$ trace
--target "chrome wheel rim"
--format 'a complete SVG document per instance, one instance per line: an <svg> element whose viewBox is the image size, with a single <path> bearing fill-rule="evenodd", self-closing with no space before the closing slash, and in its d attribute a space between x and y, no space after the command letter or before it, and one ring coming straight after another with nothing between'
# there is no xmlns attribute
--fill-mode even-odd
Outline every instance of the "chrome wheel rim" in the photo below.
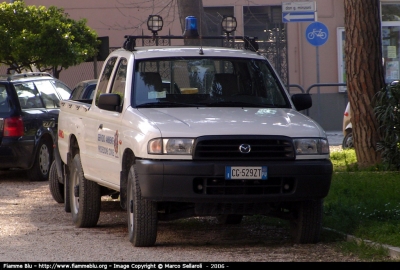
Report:
<svg viewBox="0 0 400 270"><path fill-rule="evenodd" d="M50 153L48 148L46 144L42 144L39 150L39 157L38 155L39 160L39 164L40 170L43 175L47 175L49 171L50 165Z"/></svg>

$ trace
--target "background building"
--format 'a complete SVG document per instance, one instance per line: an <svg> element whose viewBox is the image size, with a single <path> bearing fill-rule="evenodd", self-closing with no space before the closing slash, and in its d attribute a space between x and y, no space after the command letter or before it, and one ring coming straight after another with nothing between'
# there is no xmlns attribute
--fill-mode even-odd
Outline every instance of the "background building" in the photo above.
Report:
<svg viewBox="0 0 400 270"><path fill-rule="evenodd" d="M307 112L309 116L316 120L328 131L341 130L342 126L343 113L347 103L346 87L335 85L345 82L345 74L343 46L345 41L344 36L344 0L289 1L273 0L203 0L209 34L221 34L220 22L223 15L232 15L236 17L238 25L235 35L257 36L260 49L265 53L280 75L291 93L308 92L313 95L313 107ZM174 1L150 0L126 0L120 1L99 0L71 1L57 0L25 0L26 5L42 5L47 7L52 5L64 8L71 18L76 19L86 18L89 26L97 32L99 37L109 37L109 44L111 49L123 46L124 35L132 35L149 34L146 23L149 14L158 14L162 16L165 22L160 35L182 35L177 6ZM400 1L388 1L382 0L382 23L384 62L386 69L386 80L391 81L399 78L399 61ZM305 2L314 3L316 8L317 20L327 27L327 40L322 46L314 46L306 36L310 22L283 22L282 13L282 2L304 3ZM72 87L80 81L96 77L101 70L102 62L98 62L95 68L93 63L88 62L61 72L60 79ZM333 84L336 86L328 86L312 87L316 83Z"/></svg>

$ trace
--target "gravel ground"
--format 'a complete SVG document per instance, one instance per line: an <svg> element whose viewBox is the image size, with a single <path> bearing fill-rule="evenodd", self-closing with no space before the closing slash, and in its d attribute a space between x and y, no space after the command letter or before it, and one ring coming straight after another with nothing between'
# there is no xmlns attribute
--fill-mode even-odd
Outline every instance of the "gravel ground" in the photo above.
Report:
<svg viewBox="0 0 400 270"><path fill-rule="evenodd" d="M72 222L70 214L65 212L62 204L55 203L49 191L48 182L30 182L25 178L25 173L18 171L0 171L0 262L145 262L319 262L357 262L362 260L356 257L343 255L335 249L335 243L327 241L310 245L297 245L292 243L286 230L260 224L256 225L246 224L226 226L216 224L214 220L210 218L196 219L194 223L177 221L171 222L160 222L156 245L149 248L134 248L127 239L127 229L125 213L119 206L119 202L102 198L102 210L97 227L88 229L75 228Z"/></svg>

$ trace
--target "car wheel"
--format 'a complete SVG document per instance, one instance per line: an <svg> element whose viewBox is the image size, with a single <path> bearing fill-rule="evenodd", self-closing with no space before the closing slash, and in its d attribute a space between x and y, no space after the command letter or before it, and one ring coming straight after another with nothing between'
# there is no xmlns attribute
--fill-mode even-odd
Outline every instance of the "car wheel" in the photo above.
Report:
<svg viewBox="0 0 400 270"><path fill-rule="evenodd" d="M50 168L49 179L49 186L50 192L54 200L58 203L63 203L64 201L64 185L59 182L59 178L58 176L56 163L54 160Z"/></svg>
<svg viewBox="0 0 400 270"><path fill-rule="evenodd" d="M353 140L353 136L351 131L347 133L343 139L342 145L342 149L349 149L354 148Z"/></svg>
<svg viewBox="0 0 400 270"><path fill-rule="evenodd" d="M317 200L305 201L296 203L292 209L294 217L290 222L290 228L292 237L295 243L302 244L316 243L319 241L320 235L322 228L323 204L322 198Z"/></svg>
<svg viewBox="0 0 400 270"><path fill-rule="evenodd" d="M156 243L157 229L157 203L142 198L137 173L133 164L130 169L128 176L127 187L127 207L128 225L129 241L136 247L145 247L152 246Z"/></svg>
<svg viewBox="0 0 400 270"><path fill-rule="evenodd" d="M71 210L73 222L76 227L83 228L93 227L96 226L100 215L101 199L101 191L100 186L96 183L92 181L85 179L81 163L80 155L76 154L72 161L70 175L70 187L69 189Z"/></svg>
<svg viewBox="0 0 400 270"><path fill-rule="evenodd" d="M216 217L218 225L219 224L227 224L225 225L234 224L240 224L242 220L243 216L244 215L230 214L228 215L219 215Z"/></svg>
<svg viewBox="0 0 400 270"><path fill-rule="evenodd" d="M31 182L32 181L45 181L49 179L49 175L51 163L53 159L53 151L52 144L50 141L46 140L41 140L38 145L38 149L35 158L33 166L28 171L28 176Z"/></svg>

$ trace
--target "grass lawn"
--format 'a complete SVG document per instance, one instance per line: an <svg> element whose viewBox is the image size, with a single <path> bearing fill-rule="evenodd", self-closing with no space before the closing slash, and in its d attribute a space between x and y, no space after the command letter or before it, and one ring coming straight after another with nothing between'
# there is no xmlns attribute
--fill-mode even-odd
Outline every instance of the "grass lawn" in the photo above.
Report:
<svg viewBox="0 0 400 270"><path fill-rule="evenodd" d="M354 150L346 150L331 153L331 159L334 166L334 172L330 191L324 202L324 217L323 226L329 228L367 240L379 243L400 247L400 172L396 171L381 171L378 167L365 170L361 170L355 165L356 159Z"/></svg>

